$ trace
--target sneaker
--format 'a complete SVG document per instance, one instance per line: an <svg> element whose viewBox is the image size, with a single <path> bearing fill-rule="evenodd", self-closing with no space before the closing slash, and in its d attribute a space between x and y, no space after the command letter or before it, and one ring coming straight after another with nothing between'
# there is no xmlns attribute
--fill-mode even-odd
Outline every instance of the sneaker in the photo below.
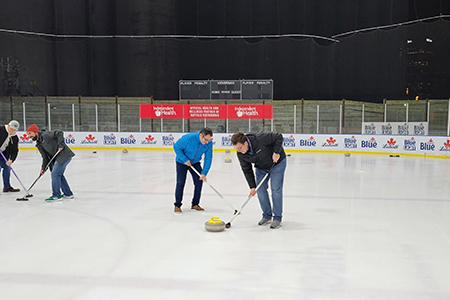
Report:
<svg viewBox="0 0 450 300"><path fill-rule="evenodd" d="M264 217L259 221L258 225L262 226L267 225L271 223L271 219L269 219Z"/></svg>
<svg viewBox="0 0 450 300"><path fill-rule="evenodd" d="M57 197L51 196L48 198L44 200L46 201L56 201L61 199L62 197L63 199L63 195L61 195Z"/></svg>
<svg viewBox="0 0 450 300"><path fill-rule="evenodd" d="M191 207L191 209L199 211L203 211L205 210L198 205L195 205Z"/></svg>
<svg viewBox="0 0 450 300"><path fill-rule="evenodd" d="M273 229L277 229L281 227L281 221L279 220L273 220L271 225L270 228Z"/></svg>
<svg viewBox="0 0 450 300"><path fill-rule="evenodd" d="M63 195L61 196L65 199L73 199L74 197L74 195L69 195L71 196L67 195Z"/></svg>
<svg viewBox="0 0 450 300"><path fill-rule="evenodd" d="M16 189L12 187L8 187L10 188L3 188L3 192L19 192L20 190L21 189Z"/></svg>
<svg viewBox="0 0 450 300"><path fill-rule="evenodd" d="M176 207L175 205L174 212L177 214L181 214L182 212L181 208L180 207Z"/></svg>

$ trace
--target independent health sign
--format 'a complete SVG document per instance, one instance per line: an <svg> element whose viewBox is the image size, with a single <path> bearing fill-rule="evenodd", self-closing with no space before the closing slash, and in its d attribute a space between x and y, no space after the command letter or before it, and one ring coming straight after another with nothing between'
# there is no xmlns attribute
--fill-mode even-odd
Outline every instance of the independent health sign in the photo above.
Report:
<svg viewBox="0 0 450 300"><path fill-rule="evenodd" d="M140 118L145 119L273 119L273 105L200 105L168 104L155 105L148 104L142 104L140 107Z"/></svg>

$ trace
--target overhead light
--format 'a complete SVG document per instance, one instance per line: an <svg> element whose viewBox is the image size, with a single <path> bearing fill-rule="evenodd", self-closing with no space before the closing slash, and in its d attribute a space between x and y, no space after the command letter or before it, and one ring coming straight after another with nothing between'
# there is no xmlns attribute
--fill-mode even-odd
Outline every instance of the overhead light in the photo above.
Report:
<svg viewBox="0 0 450 300"><path fill-rule="evenodd" d="M407 42L408 44L414 42L411 40L407 40Z"/></svg>
<svg viewBox="0 0 450 300"><path fill-rule="evenodd" d="M432 43L432 39L428 38L426 38L426 42Z"/></svg>

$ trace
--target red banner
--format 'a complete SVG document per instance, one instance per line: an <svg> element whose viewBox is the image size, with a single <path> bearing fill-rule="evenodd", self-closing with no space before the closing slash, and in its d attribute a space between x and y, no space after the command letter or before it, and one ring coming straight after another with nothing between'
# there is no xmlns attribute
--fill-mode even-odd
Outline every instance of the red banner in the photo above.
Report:
<svg viewBox="0 0 450 300"><path fill-rule="evenodd" d="M226 105L184 105L184 118L187 119L227 119L227 114Z"/></svg>
<svg viewBox="0 0 450 300"><path fill-rule="evenodd" d="M140 118L147 119L226 119L273 119L273 105L201 105L161 104L162 105L140 104Z"/></svg>
<svg viewBox="0 0 450 300"><path fill-rule="evenodd" d="M273 105L228 105L227 108L228 112L227 113L227 118L230 119L273 119Z"/></svg>
<svg viewBox="0 0 450 300"><path fill-rule="evenodd" d="M147 119L183 119L183 105L177 104L173 105L167 104L156 105L148 104L140 104L140 118Z"/></svg>

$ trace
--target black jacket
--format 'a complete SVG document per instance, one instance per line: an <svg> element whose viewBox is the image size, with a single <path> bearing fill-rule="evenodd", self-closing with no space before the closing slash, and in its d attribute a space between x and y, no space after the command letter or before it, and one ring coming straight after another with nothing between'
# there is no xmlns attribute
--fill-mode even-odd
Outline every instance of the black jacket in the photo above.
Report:
<svg viewBox="0 0 450 300"><path fill-rule="evenodd" d="M281 133L273 132L260 132L258 133L250 133L246 134L247 139L249 142L249 150L244 154L238 152L237 155L243 172L250 188L256 188L256 183L252 165L253 163L256 168L268 170L272 167L273 163L272 155L275 153L280 154L279 163L286 158L286 156L283 147L283 137ZM251 148L253 150L253 154L249 154Z"/></svg>
<svg viewBox="0 0 450 300"><path fill-rule="evenodd" d="M19 140L16 134L10 138L10 139L9 143L6 148L3 152L3 154L7 160L15 161L18 155L18 148ZM8 133L4 125L0 125L0 147L4 142L8 136ZM0 156L0 160L4 160L3 157Z"/></svg>
<svg viewBox="0 0 450 300"><path fill-rule="evenodd" d="M41 154L43 160L41 169L44 170L47 165L51 159L57 152L59 147L64 149L56 156L55 161L61 164L71 157L76 156L72 151L65 143L63 132L59 130L55 130L53 131L47 131L39 132L38 139L36 142L36 146ZM50 167L52 171L53 162Z"/></svg>

